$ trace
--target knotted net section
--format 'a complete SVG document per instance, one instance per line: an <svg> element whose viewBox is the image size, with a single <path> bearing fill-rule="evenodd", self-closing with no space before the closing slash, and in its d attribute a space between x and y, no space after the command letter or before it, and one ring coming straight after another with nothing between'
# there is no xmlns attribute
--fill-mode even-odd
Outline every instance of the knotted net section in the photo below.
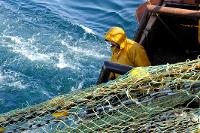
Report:
<svg viewBox="0 0 200 133"><path fill-rule="evenodd" d="M89 88L82 91L56 97L53 99L46 102L23 109L16 110L0 115L0 132L47 132L81 132L85 133L101 132L99 133L108 132L131 132L179 132L191 132L196 133L200 132L200 59L195 59L197 60L183 62L175 64L169 64L157 66L135 68L125 75L121 76L117 79L110 82Z"/></svg>

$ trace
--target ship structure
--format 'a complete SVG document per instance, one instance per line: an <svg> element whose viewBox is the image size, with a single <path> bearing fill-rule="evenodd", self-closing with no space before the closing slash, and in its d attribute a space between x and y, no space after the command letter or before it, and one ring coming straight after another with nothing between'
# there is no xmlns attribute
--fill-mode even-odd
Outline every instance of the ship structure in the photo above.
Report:
<svg viewBox="0 0 200 133"><path fill-rule="evenodd" d="M14 110L0 115L0 132L84 132L88 133L99 132L101 133L106 132L122 132L126 133L139 132L161 132L177 132L200 133L200 60L199 56L200 52L200 1L190 0L181 1L173 0L164 0L154 4L145 3L143 7L140 8L136 11L139 24L134 40L143 45L146 50L152 65L148 67L138 67L134 68L105 62L98 81L98 85L93 86L84 90L74 93L59 96L40 104L21 109ZM117 72L123 75L116 79L108 82L107 76L111 72Z"/></svg>

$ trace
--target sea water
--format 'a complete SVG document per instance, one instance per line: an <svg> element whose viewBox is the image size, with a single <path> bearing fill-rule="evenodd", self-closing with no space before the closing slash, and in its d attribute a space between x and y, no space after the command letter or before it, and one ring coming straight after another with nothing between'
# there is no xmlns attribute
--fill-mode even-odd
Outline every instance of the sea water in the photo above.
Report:
<svg viewBox="0 0 200 133"><path fill-rule="evenodd" d="M0 114L14 109L21 108L43 102L56 96L80 90L95 85L102 65L105 60L109 60L110 54L110 48L104 41L103 36L108 29L113 26L119 26L125 28L128 38L133 38L137 23L135 19L135 11L139 4L143 2L142 0L59 0L0 0Z"/></svg>

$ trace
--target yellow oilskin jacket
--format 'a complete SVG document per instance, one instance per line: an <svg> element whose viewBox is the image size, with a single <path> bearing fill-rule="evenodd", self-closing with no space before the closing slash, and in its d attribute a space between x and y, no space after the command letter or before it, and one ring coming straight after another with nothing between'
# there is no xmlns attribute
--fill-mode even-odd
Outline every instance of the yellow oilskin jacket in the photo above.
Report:
<svg viewBox="0 0 200 133"><path fill-rule="evenodd" d="M113 27L107 32L105 36L105 40L110 41L117 43L120 47L120 49L113 47L111 48L112 52L111 61L115 63L127 65L135 67L145 66L149 66L151 65L146 53L145 50L142 45L138 44L138 43L127 38L125 33L123 29L119 27ZM117 77L120 75L116 74L115 73L115 77Z"/></svg>

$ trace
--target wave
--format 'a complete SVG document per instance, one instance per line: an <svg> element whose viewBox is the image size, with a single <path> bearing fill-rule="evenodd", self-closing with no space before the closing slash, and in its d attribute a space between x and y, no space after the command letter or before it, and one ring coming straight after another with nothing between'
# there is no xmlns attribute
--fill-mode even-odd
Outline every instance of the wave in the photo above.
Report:
<svg viewBox="0 0 200 133"><path fill-rule="evenodd" d="M91 49L91 47L87 47L89 48L85 47L85 48L81 47L77 47L69 45L68 43L63 40L61 40L61 44L65 46L71 51L75 54L79 55L86 56L93 58L102 59L108 59L109 57L100 53L98 53L96 49Z"/></svg>
<svg viewBox="0 0 200 133"><path fill-rule="evenodd" d="M81 25L78 26L82 27L85 31L87 33L94 34L95 36L95 32L91 29L85 26Z"/></svg>
<svg viewBox="0 0 200 133"><path fill-rule="evenodd" d="M54 0L50 1L42 0L0 0L0 51L0 64L0 96L4 97L3 101L9 99L8 103L3 104L1 108L7 107L6 111L15 108L20 107L28 102L30 105L41 102L57 95L74 91L88 87L95 83L98 77L100 69L104 60L109 60L110 48L105 43L104 45L103 35L108 28L116 24L119 26L129 26L131 22L126 17L126 10L122 7L120 2L111 1L105 2L98 0L93 1L89 0L82 1L78 0L68 1L61 0L61 1ZM10 90L16 94L10 94ZM114 12L112 9L116 10L120 11Z"/></svg>
<svg viewBox="0 0 200 133"><path fill-rule="evenodd" d="M1 85L4 79L4 75L3 77L2 73L0 73L0 83Z"/></svg>
<svg viewBox="0 0 200 133"><path fill-rule="evenodd" d="M7 88L9 88L13 90L14 89L25 89L29 87L29 83L24 83L27 82L23 80L27 78L26 76L26 78L21 74L17 72L10 70L6 70L8 71L1 72L0 75L0 90Z"/></svg>
<svg viewBox="0 0 200 133"><path fill-rule="evenodd" d="M57 64L56 63L56 67L60 68L61 69L65 68L76 69L81 69L74 66L76 65L69 64L65 62L64 55L63 53L60 53L58 59L59 60Z"/></svg>
<svg viewBox="0 0 200 133"><path fill-rule="evenodd" d="M25 41L23 38L16 36L12 36L4 35L0 37L0 39L4 40L4 42L1 42L3 44L7 44L3 46L6 47L11 48L12 51L16 53L20 54L28 59L32 61L45 61L50 60L51 56L49 55L38 52L40 50L32 44L34 44L34 36ZM9 43L3 43L6 42L7 42ZM8 41L9 40L10 40L10 42ZM6 39L7 41L5 41Z"/></svg>

